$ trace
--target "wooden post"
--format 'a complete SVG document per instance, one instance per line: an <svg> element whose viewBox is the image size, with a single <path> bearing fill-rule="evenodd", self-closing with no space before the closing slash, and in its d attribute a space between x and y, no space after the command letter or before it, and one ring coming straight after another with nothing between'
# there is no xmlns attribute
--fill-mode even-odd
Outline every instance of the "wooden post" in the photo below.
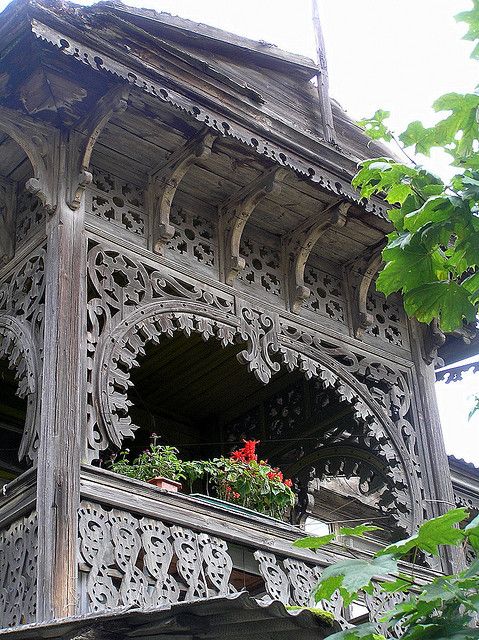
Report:
<svg viewBox="0 0 479 640"><path fill-rule="evenodd" d="M58 174L58 203L47 223L47 249L43 383L37 484L38 546L37 621L74 615L76 610L77 570L77 525L79 498L80 440L83 419L82 400L82 360L86 357L80 347L84 303L83 299L84 257L84 239L83 235L84 203L74 212L67 204L68 171L62 169L69 166L67 141L63 139L56 144L54 165Z"/></svg>
<svg viewBox="0 0 479 640"><path fill-rule="evenodd" d="M431 505L432 516L437 517L455 507L455 503L450 471L444 441L434 385L435 381L434 368L432 364L426 364L421 346L424 334L424 328L415 321L411 321L412 350L416 368L417 382L417 389L415 395L418 407L418 424L423 440L422 448L425 458L425 468L427 468L427 478L430 488L430 493L433 498ZM465 560L463 552L457 548L445 547L443 554L443 571L450 573L464 568Z"/></svg>
<svg viewBox="0 0 479 640"><path fill-rule="evenodd" d="M317 86L320 110L322 119L322 124L325 140L332 143L336 142L336 137L332 111L329 93L329 79L325 44L320 20L317 0L312 0L313 23L315 36L319 71L317 75Z"/></svg>

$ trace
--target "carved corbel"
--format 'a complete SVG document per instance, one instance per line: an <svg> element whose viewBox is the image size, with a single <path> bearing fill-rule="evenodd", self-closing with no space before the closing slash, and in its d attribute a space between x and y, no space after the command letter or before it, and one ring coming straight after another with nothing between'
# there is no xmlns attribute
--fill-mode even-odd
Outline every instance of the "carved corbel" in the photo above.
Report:
<svg viewBox="0 0 479 640"><path fill-rule="evenodd" d="M148 198L151 218L154 222L154 251L161 254L167 241L173 237L175 230L170 221L171 206L176 192L182 179L190 168L199 160L209 157L212 151L212 146L218 134L206 131L190 140L171 154L165 163L150 174L148 186Z"/></svg>
<svg viewBox="0 0 479 640"><path fill-rule="evenodd" d="M224 239L224 279L227 284L232 285L238 273L245 268L245 260L240 255L240 244L243 231L252 213L263 198L272 193L279 193L284 179L288 172L286 168L276 168L266 173L261 175L252 182L232 195L228 200L219 207L220 228Z"/></svg>
<svg viewBox="0 0 479 640"><path fill-rule="evenodd" d="M305 221L302 225L295 230L290 239L284 243L289 273L289 293L291 310L297 313L303 301L309 297L311 292L304 282L305 266L314 247L324 233L331 227L343 227L346 223L348 213L351 203L344 201L338 201Z"/></svg>
<svg viewBox="0 0 479 640"><path fill-rule="evenodd" d="M443 366L443 361L439 358L440 362L438 362L438 349L443 346L446 340L445 333L440 329L438 319L433 319L425 331L424 336L424 351L423 358L426 364L430 365L434 363L438 366Z"/></svg>
<svg viewBox="0 0 479 640"><path fill-rule="evenodd" d="M0 110L0 129L12 138L22 149L29 159L35 176L26 181L25 188L40 199L47 213L51 214L55 212L58 202L58 172L60 164L59 159L59 136L58 131L44 123L36 121L22 113L2 106Z"/></svg>
<svg viewBox="0 0 479 640"><path fill-rule="evenodd" d="M103 130L113 115L121 113L127 109L130 87L123 85L112 89L99 100L94 110L70 132L70 143L68 155L69 170L69 181L67 189L67 203L72 210L78 210L86 186L92 182L92 175L89 169L93 148Z"/></svg>
<svg viewBox="0 0 479 640"><path fill-rule="evenodd" d="M367 304L367 300L371 286L383 262L382 255L382 251L386 242L383 242L373 251L365 265L359 272L359 278L355 289L353 301L354 333L356 338L360 338L364 332L374 323L374 316L368 311Z"/></svg>

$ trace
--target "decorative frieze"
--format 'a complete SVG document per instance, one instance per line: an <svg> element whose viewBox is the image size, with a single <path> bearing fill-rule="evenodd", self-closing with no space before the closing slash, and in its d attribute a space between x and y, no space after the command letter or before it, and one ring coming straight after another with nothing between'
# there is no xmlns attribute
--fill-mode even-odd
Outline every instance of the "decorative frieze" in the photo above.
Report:
<svg viewBox="0 0 479 640"><path fill-rule="evenodd" d="M368 336L375 337L385 342L390 345L407 349L409 348L409 344L406 317L400 301L392 295L386 299L380 292L372 292L368 295L367 302L367 306L368 312L371 318L371 323L367 328L365 332Z"/></svg>
<svg viewBox="0 0 479 640"><path fill-rule="evenodd" d="M265 295L281 298L284 294L283 273L280 249L270 245L264 242L258 241L251 236L243 236L240 245L240 255L244 258L245 264L244 268L238 273L238 283L251 290L252 294L261 297Z"/></svg>

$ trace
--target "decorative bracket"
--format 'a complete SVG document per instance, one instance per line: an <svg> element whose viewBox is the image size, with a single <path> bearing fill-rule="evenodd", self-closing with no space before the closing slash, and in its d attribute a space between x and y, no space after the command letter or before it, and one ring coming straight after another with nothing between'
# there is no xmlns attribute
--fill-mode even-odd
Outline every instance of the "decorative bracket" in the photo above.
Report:
<svg viewBox="0 0 479 640"><path fill-rule="evenodd" d="M240 243L245 226L256 207L264 197L272 193L280 193L282 182L288 173L287 168L276 168L261 175L233 195L219 207L220 227L224 241L224 277L226 284L232 285L238 273L245 268L245 260L240 255Z"/></svg>
<svg viewBox="0 0 479 640"><path fill-rule="evenodd" d="M172 153L164 164L150 174L148 186L148 197L151 217L154 221L154 251L162 255L164 244L174 236L175 230L170 221L171 208L175 194L181 181L191 166L201 159L208 158L212 151L212 146L218 134L207 131L193 138Z"/></svg>
<svg viewBox="0 0 479 640"><path fill-rule="evenodd" d="M426 364L429 365L434 363L437 366L442 366L443 364L442 360L438 356L438 349L443 346L446 340L445 333L441 330L437 319L433 319L424 332L424 350L423 359Z"/></svg>
<svg viewBox="0 0 479 640"><path fill-rule="evenodd" d="M346 223L348 212L352 204L341 199L305 221L294 232L291 238L284 243L289 273L289 294L291 310L297 313L303 301L309 297L311 292L304 282L305 266L314 247L326 230L332 227L342 228Z"/></svg>
<svg viewBox="0 0 479 640"><path fill-rule="evenodd" d="M95 109L85 117L83 121L70 132L70 146L68 152L68 161L70 169L69 176L69 183L67 189L67 204L73 210L78 210L86 186L92 182L92 175L89 170L91 157L94 146L104 128L114 114L119 114L127 109L130 86L122 86L114 88L107 92L98 102Z"/></svg>
<svg viewBox="0 0 479 640"><path fill-rule="evenodd" d="M60 165L59 158L59 136L57 131L46 124L34 120L22 113L2 106L0 110L0 129L12 138L22 149L28 157L33 169L34 176L26 181L25 189L40 199L47 213L51 214L55 212L58 202L58 169Z"/></svg>
<svg viewBox="0 0 479 640"><path fill-rule="evenodd" d="M368 258L365 266L359 274L359 279L356 284L354 291L353 305L354 327L354 334L356 338L360 338L364 332L374 323L374 319L367 307L367 300L371 285L379 270L383 262L382 255L382 251L386 243L385 241L381 241L374 249L372 253Z"/></svg>

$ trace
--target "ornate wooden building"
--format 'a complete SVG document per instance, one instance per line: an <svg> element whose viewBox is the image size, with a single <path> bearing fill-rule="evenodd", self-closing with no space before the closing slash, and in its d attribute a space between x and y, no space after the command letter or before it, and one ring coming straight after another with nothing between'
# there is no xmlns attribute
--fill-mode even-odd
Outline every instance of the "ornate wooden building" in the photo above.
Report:
<svg viewBox="0 0 479 640"><path fill-rule="evenodd" d="M97 635L215 638L254 636L273 630L277 637L316 638L328 633L308 611L292 616L283 605L309 605L312 586L323 567L346 552L338 544L317 553L291 547L305 525L367 519L381 522L386 538L401 536L455 501L434 398L432 352L439 339L406 318L399 299L385 299L373 289L385 235L390 230L384 201L361 202L349 183L359 160L384 151L368 141L334 101L320 102L312 79L319 71L311 60L186 20L105 1L86 8L59 0L14 0L0 16L0 407L2 496L0 500L0 633L25 637L76 637L92 627ZM154 431L189 457L217 455L245 436L260 439L263 454L293 477L299 500L290 524L234 512L192 496L171 493L109 472L103 462L122 446L141 450ZM369 612L374 620L385 603L373 596L354 611L333 607L338 623ZM445 555L438 561L426 557L420 570L425 578L461 560ZM356 554L367 554L379 543L373 539L358 543Z"/></svg>

